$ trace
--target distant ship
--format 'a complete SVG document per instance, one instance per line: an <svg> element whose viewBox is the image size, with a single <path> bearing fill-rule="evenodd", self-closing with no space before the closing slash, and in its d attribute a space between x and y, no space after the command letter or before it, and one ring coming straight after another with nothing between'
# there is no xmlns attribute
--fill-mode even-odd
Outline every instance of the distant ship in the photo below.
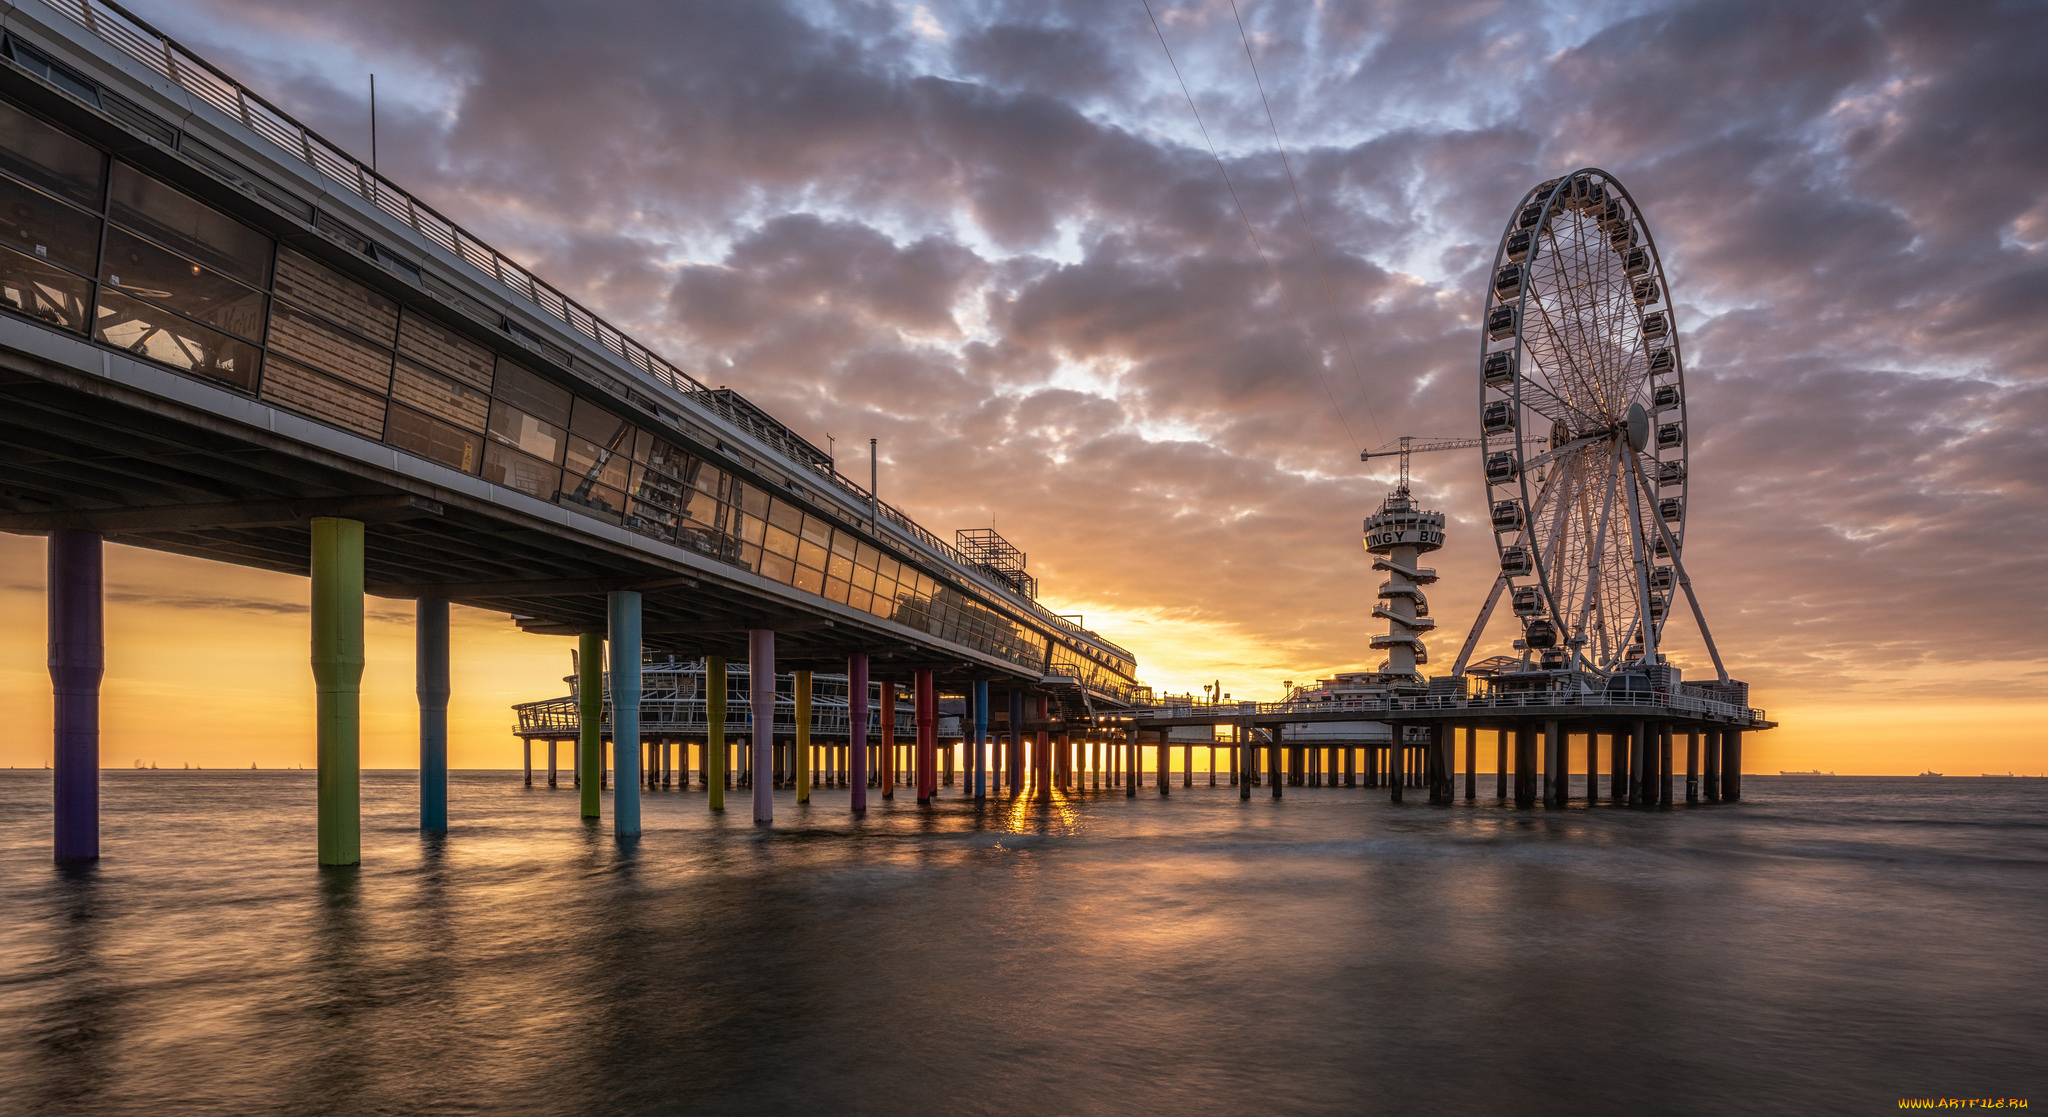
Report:
<svg viewBox="0 0 2048 1117"><path fill-rule="evenodd" d="M1920 778L1940 778L1943 773L1931 771L1927 771L1920 774Z"/></svg>
<svg viewBox="0 0 2048 1117"><path fill-rule="evenodd" d="M1992 773L1981 773L1979 778L2015 778L2014 773L2010 772L2002 774Z"/></svg>
<svg viewBox="0 0 2048 1117"><path fill-rule="evenodd" d="M1836 774L1832 771L1824 773L1817 770L1807 771L1794 771L1780 770L1780 776L1833 776Z"/></svg>

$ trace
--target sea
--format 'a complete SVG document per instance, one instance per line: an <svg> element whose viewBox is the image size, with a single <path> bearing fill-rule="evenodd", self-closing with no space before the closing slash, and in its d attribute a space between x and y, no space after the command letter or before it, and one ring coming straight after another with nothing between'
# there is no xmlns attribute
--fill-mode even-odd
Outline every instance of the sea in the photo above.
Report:
<svg viewBox="0 0 2048 1117"><path fill-rule="evenodd" d="M1395 805L1385 789L1288 787L1280 801L1225 786L1076 792L1050 802L965 799L952 787L922 810L906 788L854 819L846 790L778 791L773 829L752 826L744 792L714 815L702 790L645 792L645 835L627 841L579 818L576 791L524 786L518 772L455 773L447 835L419 834L413 772L364 773L362 866L316 867L311 771L106 771L102 861L83 869L51 864L49 771L0 770L0 1113L15 1114L1577 1114L1874 1113L1909 1099L2048 1099L2048 780L1746 776L1743 803L1646 811L1606 806L1520 810L1492 798L1432 807L1416 789Z"/></svg>

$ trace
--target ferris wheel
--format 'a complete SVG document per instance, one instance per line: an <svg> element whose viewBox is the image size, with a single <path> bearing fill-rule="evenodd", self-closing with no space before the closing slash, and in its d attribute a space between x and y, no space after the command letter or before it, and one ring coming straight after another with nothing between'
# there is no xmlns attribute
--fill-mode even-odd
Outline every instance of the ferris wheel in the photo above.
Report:
<svg viewBox="0 0 2048 1117"><path fill-rule="evenodd" d="M1605 171L1588 168L1536 185L1515 207L1498 246L1486 301L1480 365L1480 436L1489 510L1502 572L1459 660L1458 673L1504 593L1523 631L1519 644L1548 670L1572 669L1610 676L1653 662L1676 590L1684 590L1703 634L1707 630L1682 565L1689 477L1688 430L1683 364L1666 276L1643 215L1624 187Z"/></svg>

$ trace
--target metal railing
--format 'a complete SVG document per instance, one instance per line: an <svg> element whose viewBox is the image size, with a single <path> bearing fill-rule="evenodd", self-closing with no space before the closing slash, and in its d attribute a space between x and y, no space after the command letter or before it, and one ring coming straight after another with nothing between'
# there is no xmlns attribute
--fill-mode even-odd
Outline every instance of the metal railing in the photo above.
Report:
<svg viewBox="0 0 2048 1117"><path fill-rule="evenodd" d="M1358 712L1362 714L1407 712L1598 707L1635 707L1704 714L1755 724L1766 722L1766 710L1687 695L1638 691L1585 693L1581 694L1529 691L1472 696L1438 695L1394 696L1317 701L1195 703L1151 706L1132 710L1133 716L1169 718L1215 717L1219 722L1236 718L1278 715Z"/></svg>
<svg viewBox="0 0 2048 1117"><path fill-rule="evenodd" d="M813 455L798 452L787 443L804 441L778 424L769 432L724 397L567 296L226 74L110 0L44 0L51 8L241 124L278 149L415 232L534 307L707 410L719 414L829 480L962 571L972 573L975 565L963 552L838 473L828 463L821 467ZM1129 652L1020 595L1019 601L1042 622L1135 659Z"/></svg>
<svg viewBox="0 0 2048 1117"><path fill-rule="evenodd" d="M708 729L707 704L703 698L643 699L640 705L642 733L649 735L676 734L702 734ZM575 697L565 697L515 705L518 721L514 734L524 736L574 735L580 728L580 711ZM850 727L850 714L844 705L813 704L812 732L827 737L845 737ZM738 738L752 731L752 705L743 695L729 699L725 726L730 737ZM776 733L795 733L794 700L778 696L775 717ZM915 739L914 714L899 708L896 720L896 740L903 741ZM956 716L940 718L940 736L959 736ZM603 728L610 729L612 705L608 698L604 704ZM870 730L879 730L880 711L870 709Z"/></svg>

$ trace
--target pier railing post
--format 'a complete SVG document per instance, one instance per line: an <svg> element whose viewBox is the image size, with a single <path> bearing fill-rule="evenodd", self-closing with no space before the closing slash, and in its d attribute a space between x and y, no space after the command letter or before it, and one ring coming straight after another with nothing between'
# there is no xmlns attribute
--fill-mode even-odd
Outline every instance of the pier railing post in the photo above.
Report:
<svg viewBox="0 0 2048 1117"><path fill-rule="evenodd" d="M59 529L49 534L47 557L48 665L53 687L54 857L60 861L90 860L99 858L100 754L100 697L104 668L103 542L99 533Z"/></svg>
<svg viewBox="0 0 2048 1117"><path fill-rule="evenodd" d="M352 865L360 863L360 688L364 665L364 524L354 520L319 516L311 521L311 604L312 662L317 694L316 737L318 861L323 865Z"/></svg>
<svg viewBox="0 0 2048 1117"><path fill-rule="evenodd" d="M642 692L642 598L638 591L610 591L607 602L613 750L616 769L613 806L615 834L623 838L641 834L642 749L640 727L640 708Z"/></svg>
<svg viewBox="0 0 2048 1117"><path fill-rule="evenodd" d="M419 709L420 791L420 830L431 833L447 831L447 712L450 695L450 671L449 602L444 598L423 597L416 600L416 695ZM531 786L531 739L524 741L527 762L526 785Z"/></svg>

